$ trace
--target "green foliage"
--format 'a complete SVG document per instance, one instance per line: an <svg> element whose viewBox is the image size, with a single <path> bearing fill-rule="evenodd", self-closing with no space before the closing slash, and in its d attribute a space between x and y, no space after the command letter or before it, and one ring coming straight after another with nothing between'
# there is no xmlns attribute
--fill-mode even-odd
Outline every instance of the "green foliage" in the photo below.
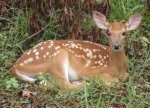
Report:
<svg viewBox="0 0 150 108"><path fill-rule="evenodd" d="M110 0L111 8L112 10L110 20L113 21L114 21L114 19L118 21L118 20L123 22L127 20L129 16L135 13L140 12L138 13L143 13L144 11L144 7L145 1L143 0L134 0L136 1L132 0Z"/></svg>
<svg viewBox="0 0 150 108"><path fill-rule="evenodd" d="M5 81L6 89L17 88L19 88L20 85L18 81L14 78L10 78L8 81L8 79Z"/></svg>
<svg viewBox="0 0 150 108"><path fill-rule="evenodd" d="M82 19L81 23L82 21L82 27L86 30L87 30L91 29L94 24L92 20L92 17L88 14L84 13L86 14L83 14L81 18Z"/></svg>
<svg viewBox="0 0 150 108"><path fill-rule="evenodd" d="M45 74L44 74L41 72L37 77L38 80L41 81L47 81L48 80L48 76Z"/></svg>
<svg viewBox="0 0 150 108"><path fill-rule="evenodd" d="M38 81L39 79L40 84L46 85L46 84L48 80L48 76L45 74L44 74L41 72L37 77Z"/></svg>

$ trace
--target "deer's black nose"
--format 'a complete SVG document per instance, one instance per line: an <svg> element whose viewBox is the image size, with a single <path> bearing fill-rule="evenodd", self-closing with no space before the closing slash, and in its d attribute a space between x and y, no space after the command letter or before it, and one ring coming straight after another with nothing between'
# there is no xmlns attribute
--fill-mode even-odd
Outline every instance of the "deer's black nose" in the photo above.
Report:
<svg viewBox="0 0 150 108"><path fill-rule="evenodd" d="M118 44L114 44L113 47L114 50L120 50L121 46L121 45L117 43Z"/></svg>

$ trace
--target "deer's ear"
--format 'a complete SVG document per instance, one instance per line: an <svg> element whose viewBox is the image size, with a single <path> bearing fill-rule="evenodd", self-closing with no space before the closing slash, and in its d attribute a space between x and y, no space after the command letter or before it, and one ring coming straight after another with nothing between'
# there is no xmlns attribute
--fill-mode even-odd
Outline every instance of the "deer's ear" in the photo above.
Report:
<svg viewBox="0 0 150 108"><path fill-rule="evenodd" d="M97 11L93 11L93 17L94 21L98 27L106 30L108 27L108 22L107 24L106 19L105 15L104 15L101 13Z"/></svg>
<svg viewBox="0 0 150 108"><path fill-rule="evenodd" d="M126 22L127 28L128 32L129 30L133 30L137 28L140 24L142 17L139 13L137 13L131 16L130 17L127 23Z"/></svg>

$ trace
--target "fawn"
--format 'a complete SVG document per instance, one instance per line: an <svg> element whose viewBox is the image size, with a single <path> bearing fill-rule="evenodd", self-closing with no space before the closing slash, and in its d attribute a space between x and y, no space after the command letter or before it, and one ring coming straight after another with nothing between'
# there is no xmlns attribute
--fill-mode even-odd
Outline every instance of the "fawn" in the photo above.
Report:
<svg viewBox="0 0 150 108"><path fill-rule="evenodd" d="M103 81L107 83L111 83L115 82L119 80L124 81L128 78L128 60L125 54L124 47L124 33L137 28L139 25L141 21L142 17L139 13L132 15L126 23L116 22L111 23L106 21L106 17L102 14L100 12L94 11L93 12L93 17L94 21L98 27L103 29L106 30L108 41L109 39L109 46L106 46L91 42L87 41L75 40L50 40L43 42L39 43L34 47L29 50L22 55L14 65L13 67L12 74L19 79L23 81L34 82L37 80L37 77L40 72L46 73L47 75L52 76L60 83L61 83L60 86L64 87L67 89L73 89L80 86L81 84L76 83L72 83L78 81L83 77L87 78L90 80L94 80L96 76L97 77L102 79Z"/></svg>

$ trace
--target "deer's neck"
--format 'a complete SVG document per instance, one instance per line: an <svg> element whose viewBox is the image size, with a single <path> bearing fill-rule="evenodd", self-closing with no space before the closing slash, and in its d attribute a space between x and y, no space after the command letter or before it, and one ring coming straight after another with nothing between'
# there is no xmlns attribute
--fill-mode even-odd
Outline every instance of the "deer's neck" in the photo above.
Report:
<svg viewBox="0 0 150 108"><path fill-rule="evenodd" d="M109 61L110 65L112 65L118 67L122 67L122 64L123 66L125 61L126 63L126 59L127 59L125 54L124 47L122 50L118 52L111 49L109 49Z"/></svg>
<svg viewBox="0 0 150 108"><path fill-rule="evenodd" d="M111 49L110 48L109 55L109 65L108 63L109 66L107 67L110 67L108 71L111 76L115 76L116 78L116 74L121 80L121 77L119 76L123 76L126 72L127 74L128 66L128 60L125 54L125 53L124 49L120 50L122 51L116 52Z"/></svg>

